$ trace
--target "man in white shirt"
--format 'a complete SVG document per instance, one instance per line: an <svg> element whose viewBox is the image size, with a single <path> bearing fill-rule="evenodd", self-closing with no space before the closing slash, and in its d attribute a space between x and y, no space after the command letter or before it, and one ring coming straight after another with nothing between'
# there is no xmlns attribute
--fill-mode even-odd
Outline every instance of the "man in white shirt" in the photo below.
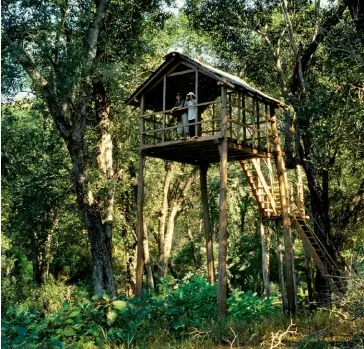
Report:
<svg viewBox="0 0 364 349"><path fill-rule="evenodd" d="M193 92L189 92L186 97L186 99L185 106L188 107L188 122L189 124L194 123L196 122L196 118L197 110L196 105L197 103L195 95ZM195 125L189 125L189 133L185 136L190 137L196 136L195 135Z"/></svg>

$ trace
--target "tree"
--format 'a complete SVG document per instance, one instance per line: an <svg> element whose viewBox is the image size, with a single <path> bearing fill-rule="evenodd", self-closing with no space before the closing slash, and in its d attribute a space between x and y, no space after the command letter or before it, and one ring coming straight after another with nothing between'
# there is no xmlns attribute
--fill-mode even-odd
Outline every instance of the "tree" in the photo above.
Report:
<svg viewBox="0 0 364 349"><path fill-rule="evenodd" d="M4 62L8 92L19 77L21 68L29 78L33 90L45 103L67 148L72 164L71 177L76 193L78 206L84 217L93 256L93 273L94 291L97 295L104 290L115 296L115 285L111 262L112 244L112 232L114 217L114 194L116 182L118 178L113 159L114 144L112 134L112 97L120 96L119 92L112 94L113 88L117 85L119 76L115 76L114 69L135 61L135 55L144 49L140 34L146 29L153 31L156 26L148 26L148 23L162 23L165 16L159 9L161 4L159 0L151 2L142 0L122 2L103 0L86 3L82 1L64 1L52 3L46 3L35 1L22 0L14 2L5 0L2 5L3 45L2 57Z"/></svg>
<svg viewBox="0 0 364 349"><path fill-rule="evenodd" d="M4 104L2 108L2 142L2 162L3 198L6 205L6 213L3 227L6 234L10 236L13 243L24 252L33 265L33 280L38 285L42 284L49 276L53 241L61 240L58 235L59 225L63 224L64 212L70 208L74 195L69 179L70 163L63 144L58 136L54 134L55 128L42 102L35 100L21 102Z"/></svg>

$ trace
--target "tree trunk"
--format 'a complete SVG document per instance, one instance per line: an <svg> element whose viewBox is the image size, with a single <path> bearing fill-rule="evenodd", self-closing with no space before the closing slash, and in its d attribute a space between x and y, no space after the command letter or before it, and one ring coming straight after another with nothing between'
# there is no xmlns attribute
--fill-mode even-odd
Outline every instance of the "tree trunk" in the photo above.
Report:
<svg viewBox="0 0 364 349"><path fill-rule="evenodd" d="M279 224L277 220L276 223L276 228L277 250L277 260L278 266L279 286L281 294L282 303L283 307L283 311L286 313L288 309L288 303L287 296L285 290L284 268L283 263L283 246L281 241Z"/></svg>
<svg viewBox="0 0 364 349"><path fill-rule="evenodd" d="M187 234L191 245L192 255L192 257L195 269L197 270L199 267L198 259L196 255L196 251L194 243L194 241L190 224L189 225L189 220L187 216L186 214L186 216Z"/></svg>
<svg viewBox="0 0 364 349"><path fill-rule="evenodd" d="M149 248L148 235L146 222L144 222L144 239L143 243L144 253L144 263L147 275L147 283L148 287L152 292L154 289L154 281L152 269L150 259Z"/></svg>
<svg viewBox="0 0 364 349"><path fill-rule="evenodd" d="M178 198L172 201L170 208L170 213L168 219L167 227L165 235L164 244L164 251L162 263L162 273L163 277L166 277L168 272L168 263L172 246L172 242L174 230L174 226L177 216L180 212L185 199L185 197L192 183L197 169L195 167L188 176L181 193Z"/></svg>
<svg viewBox="0 0 364 349"><path fill-rule="evenodd" d="M125 256L126 260L126 280L125 291L126 295L131 296L135 293L136 285L136 277L135 273L136 267L136 246L137 244L136 239L136 235L133 240L131 242L128 236L128 232L125 227L121 232L122 240L123 238Z"/></svg>
<svg viewBox="0 0 364 349"><path fill-rule="evenodd" d="M214 264L213 247L212 230L210 218L208 201L207 188L207 175L208 165L200 165L200 180L201 196L203 212L203 219L205 236L206 248L207 266L208 276L208 280L211 285L214 285L215 271Z"/></svg>
<svg viewBox="0 0 364 349"><path fill-rule="evenodd" d="M314 300L313 294L312 283L312 275L311 271L310 258L311 260L310 254L307 248L305 247L304 246L305 264L305 272L307 284L308 296L309 301L310 305L310 309L312 306L312 304Z"/></svg>
<svg viewBox="0 0 364 349"><path fill-rule="evenodd" d="M260 227L259 227L261 243L262 253L262 276L264 293L269 299L270 295L269 272L270 261L269 254L269 242L268 227L263 223L262 218L260 215Z"/></svg>
<svg viewBox="0 0 364 349"><path fill-rule="evenodd" d="M166 162L165 170L166 170L163 189L163 203L159 219L159 233L158 237L159 259L159 277L163 277L164 272L163 271L164 259L165 244L166 222L168 211L168 196L170 184L173 177L173 167L170 163Z"/></svg>
<svg viewBox="0 0 364 349"><path fill-rule="evenodd" d="M248 211L249 204L251 200L251 197L249 193L248 192L241 202L240 217L240 234L242 234L244 233L245 221L246 215Z"/></svg>

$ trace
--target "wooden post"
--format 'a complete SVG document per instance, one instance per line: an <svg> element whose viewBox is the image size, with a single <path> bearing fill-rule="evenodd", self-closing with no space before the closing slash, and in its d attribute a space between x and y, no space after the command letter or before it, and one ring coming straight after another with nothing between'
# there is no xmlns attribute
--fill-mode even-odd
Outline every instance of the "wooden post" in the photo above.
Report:
<svg viewBox="0 0 364 349"><path fill-rule="evenodd" d="M241 129L241 106L242 102L241 95L239 92L237 97L238 101L238 116L237 137L237 143L240 144L241 142L241 135L240 137Z"/></svg>
<svg viewBox="0 0 364 349"><path fill-rule="evenodd" d="M145 143L145 134L144 136L145 126L144 112L145 106L145 98L144 94L142 94L140 102L140 144L142 147Z"/></svg>
<svg viewBox="0 0 364 349"><path fill-rule="evenodd" d="M208 272L208 282L212 285L214 285L214 278L215 272L214 265L213 248L213 244L211 224L210 220L208 200L207 189L207 178L208 164L200 164L200 178L201 196L203 211L203 216L204 228L206 243L207 268Z"/></svg>
<svg viewBox="0 0 364 349"><path fill-rule="evenodd" d="M291 315L295 316L297 312L297 305L295 281L294 264L293 249L291 233L291 220L289 214L287 198L287 190L285 178L285 169L280 144L280 140L278 134L277 124L274 107L270 106L270 114L272 121L272 133L274 141L275 156L275 160L277 168L280 192L282 211L283 228L284 234L285 256L286 280L288 304L288 310Z"/></svg>
<svg viewBox="0 0 364 349"><path fill-rule="evenodd" d="M163 108L162 121L163 129L167 128L166 127L166 115L164 112L166 109L166 83L167 85L166 79L166 75L164 75L163 84ZM165 130L163 130L162 133L162 142L165 142Z"/></svg>
<svg viewBox="0 0 364 349"><path fill-rule="evenodd" d="M302 178L302 174L300 165L298 165L296 166L297 184L297 205L299 212L302 216L305 216L305 212L304 195L303 182Z"/></svg>
<svg viewBox="0 0 364 349"><path fill-rule="evenodd" d="M256 100L256 112L257 128L258 138L257 143L258 141L257 145L257 149L261 148L260 147L261 133L260 123L259 108L259 102L260 101Z"/></svg>
<svg viewBox="0 0 364 349"><path fill-rule="evenodd" d="M246 137L247 139L246 130L246 108L245 97L246 96L242 95L242 110L243 116L242 114L243 120L243 143L246 144Z"/></svg>
<svg viewBox="0 0 364 349"><path fill-rule="evenodd" d="M269 105L265 104L265 108L264 110L266 122L266 128L265 126L266 130L265 129L266 133L266 150L268 154L270 150L269 137L269 130L268 113L268 106Z"/></svg>
<svg viewBox="0 0 364 349"><path fill-rule="evenodd" d="M225 316L226 312L226 296L227 280L226 269L227 247L226 235L227 231L227 157L227 108L226 101L227 95L226 86L221 86L221 101L222 105L221 126L222 141L219 145L220 157L220 188L219 211L219 251L218 260L219 264L218 281L218 295L217 293L218 311L220 316Z"/></svg>
<svg viewBox="0 0 364 349"><path fill-rule="evenodd" d="M232 132L232 128L233 122L232 117L233 119L232 114L232 108L231 95L230 93L228 98L229 102L229 116L228 120L229 132L229 136L231 141L233 137Z"/></svg>
<svg viewBox="0 0 364 349"><path fill-rule="evenodd" d="M198 88L198 71L196 68L195 75L195 91L196 101L197 105L199 103ZM196 107L195 112L195 122L199 122L200 120L199 116L198 107ZM195 136L199 136L199 131L198 133L200 126L202 130L202 123L201 126L198 124L196 124L195 127Z"/></svg>

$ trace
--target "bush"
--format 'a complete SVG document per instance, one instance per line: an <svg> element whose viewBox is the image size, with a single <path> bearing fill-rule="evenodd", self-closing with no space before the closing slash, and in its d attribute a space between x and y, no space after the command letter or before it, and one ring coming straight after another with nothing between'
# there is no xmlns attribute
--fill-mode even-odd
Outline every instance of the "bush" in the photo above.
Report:
<svg viewBox="0 0 364 349"><path fill-rule="evenodd" d="M248 322L255 322L274 315L280 313L280 309L272 303L277 301L276 296L272 296L268 299L260 297L250 291L245 293L238 290L234 290L231 295L227 300L228 308L228 312L233 318L238 319L242 319Z"/></svg>

